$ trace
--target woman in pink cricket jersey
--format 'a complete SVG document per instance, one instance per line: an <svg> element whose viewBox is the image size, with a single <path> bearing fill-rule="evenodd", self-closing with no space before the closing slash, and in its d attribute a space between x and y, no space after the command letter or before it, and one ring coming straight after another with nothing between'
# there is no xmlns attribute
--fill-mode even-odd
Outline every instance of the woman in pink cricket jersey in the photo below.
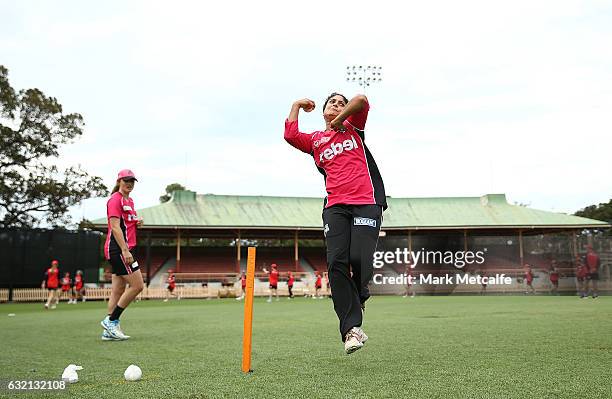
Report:
<svg viewBox="0 0 612 399"><path fill-rule="evenodd" d="M130 338L120 328L119 319L122 313L144 288L143 278L138 264L135 260L132 253L136 246L136 227L142 225L142 220L137 217L133 200L129 197L137 180L132 170L124 169L119 172L115 186L107 203L108 231L104 249L105 256L112 266L112 289L108 304L108 316L100 323L104 329L102 337L104 341L123 340Z"/></svg>
<svg viewBox="0 0 612 399"><path fill-rule="evenodd" d="M304 99L294 102L285 124L284 138L289 144L313 157L316 167L324 176L327 194L322 215L327 249L328 272L334 308L339 319L341 339L344 343L345 352L349 354L362 347L368 337L362 328L364 304L370 296L368 286L373 274L373 255L376 248L383 212L387 207L383 181L373 157L365 143L365 126L370 106L365 95L357 95L349 101L342 94L332 93L326 100L323 107L324 131L316 131L310 134L300 132L298 126L299 111L311 112L316 106L312 100Z"/></svg>

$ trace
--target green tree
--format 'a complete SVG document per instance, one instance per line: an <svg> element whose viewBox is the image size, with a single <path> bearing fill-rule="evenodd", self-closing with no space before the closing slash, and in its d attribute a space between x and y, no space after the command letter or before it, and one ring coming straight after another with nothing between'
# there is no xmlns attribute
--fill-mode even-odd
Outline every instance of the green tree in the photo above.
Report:
<svg viewBox="0 0 612 399"><path fill-rule="evenodd" d="M165 194L159 197L160 203L164 203L169 201L171 198L173 192L175 191L179 191L186 190L186 188L180 184L178 183L174 183L167 185L165 189Z"/></svg>
<svg viewBox="0 0 612 399"><path fill-rule="evenodd" d="M108 191L101 178L89 175L77 165L61 171L52 161L59 156L59 146L70 143L83 134L82 129L84 125L82 116L76 113L64 114L61 105L56 98L46 96L38 89L28 89L17 92L11 86L8 79L8 70L0 64L0 227L32 227L44 222L52 226L63 226L71 221L67 214L69 207L77 204L87 198L106 195Z"/></svg>
<svg viewBox="0 0 612 399"><path fill-rule="evenodd" d="M612 199L607 203L601 203L598 205L592 205L588 206L583 209L576 212L574 215L602 221L612 224ZM600 234L608 236L612 236L612 229L608 229L598 230L594 230Z"/></svg>
<svg viewBox="0 0 612 399"><path fill-rule="evenodd" d="M80 230L94 230L94 225L90 220L83 218L78 224L77 229Z"/></svg>
<svg viewBox="0 0 612 399"><path fill-rule="evenodd" d="M576 212L574 215L612 223L612 199L607 203L601 203L598 205L594 205L588 206L583 209Z"/></svg>

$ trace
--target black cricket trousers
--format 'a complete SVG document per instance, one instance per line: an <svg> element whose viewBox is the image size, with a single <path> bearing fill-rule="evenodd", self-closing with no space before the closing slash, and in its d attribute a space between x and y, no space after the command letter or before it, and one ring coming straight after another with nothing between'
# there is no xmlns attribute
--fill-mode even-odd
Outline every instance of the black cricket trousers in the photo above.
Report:
<svg viewBox="0 0 612 399"><path fill-rule="evenodd" d="M363 318L362 307L370 296L368 286L373 274L373 258L377 243L382 219L382 207L378 205L335 205L323 210L323 220L327 251L327 257L328 271L334 309L339 319L340 334L343 342L348 331L354 327L361 327Z"/></svg>

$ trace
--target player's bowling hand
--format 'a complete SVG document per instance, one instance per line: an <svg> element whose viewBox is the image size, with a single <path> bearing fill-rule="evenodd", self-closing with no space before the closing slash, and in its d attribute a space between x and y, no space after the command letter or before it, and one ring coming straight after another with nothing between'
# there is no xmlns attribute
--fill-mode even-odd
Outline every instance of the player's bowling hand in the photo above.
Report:
<svg viewBox="0 0 612 399"><path fill-rule="evenodd" d="M330 122L331 128L331 129L335 131L343 132L347 129L346 128L343 124L343 121L342 121L337 118L336 118Z"/></svg>
<svg viewBox="0 0 612 399"><path fill-rule="evenodd" d="M142 227L143 225L144 218L140 217L139 216L137 223L137 227Z"/></svg>
<svg viewBox="0 0 612 399"><path fill-rule="evenodd" d="M294 103L298 105L298 106L306 112L310 112L315 109L315 105L314 101L304 98L306 99L299 100Z"/></svg>

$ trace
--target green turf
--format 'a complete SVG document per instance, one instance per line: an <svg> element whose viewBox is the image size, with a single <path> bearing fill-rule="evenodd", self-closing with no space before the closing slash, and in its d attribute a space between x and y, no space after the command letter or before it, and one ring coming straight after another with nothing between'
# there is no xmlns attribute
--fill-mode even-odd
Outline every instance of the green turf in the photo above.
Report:
<svg viewBox="0 0 612 399"><path fill-rule="evenodd" d="M330 300L285 299L269 304L257 298L254 309L253 374L243 375L240 371L243 303L232 300L147 301L134 304L122 316L122 328L134 338L124 342L101 342L99 321L105 313L102 301L73 305L61 304L55 311L44 311L41 304L0 304L0 338L3 348L0 358L0 379L57 379L66 365L74 363L84 366L78 383L70 386L68 394L46 393L21 394L16 397L137 398L261 397L304 398L332 397L471 398L611 398L612 348L612 296L581 300L575 297L498 297L374 297L368 304L364 328L371 338L363 349L349 356L344 354ZM123 371L132 362L143 369L143 379L138 382L124 382Z"/></svg>

